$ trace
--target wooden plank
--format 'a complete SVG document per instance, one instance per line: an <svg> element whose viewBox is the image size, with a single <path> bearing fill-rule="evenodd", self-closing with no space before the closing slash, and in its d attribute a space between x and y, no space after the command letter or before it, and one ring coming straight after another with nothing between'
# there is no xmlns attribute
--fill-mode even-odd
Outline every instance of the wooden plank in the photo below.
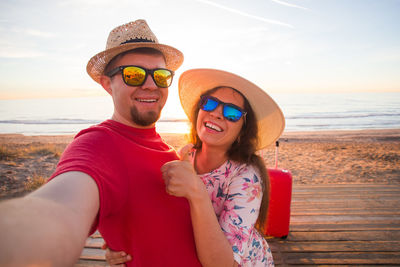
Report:
<svg viewBox="0 0 400 267"><path fill-rule="evenodd" d="M315 184L311 185L299 184L294 183L296 184L293 184L293 191L297 191L314 190L320 191L327 190L325 191L334 190L346 190L351 191L364 190L368 189L372 191L373 190L399 190L400 188L400 184L359 184L355 183L353 184L349 183L341 184Z"/></svg>
<svg viewBox="0 0 400 267"><path fill-rule="evenodd" d="M336 193L338 194L351 195L358 195L367 192L371 194L382 195L388 195L395 194L400 192L400 186L396 186L398 187L389 188L385 187L386 188L355 188L357 189L351 188L307 188L299 189L293 188L292 191L292 195L294 196L298 196L309 195L314 193L320 195L332 195Z"/></svg>
<svg viewBox="0 0 400 267"><path fill-rule="evenodd" d="M397 212L400 206L400 201L373 201L368 200L360 201L348 201L344 200L330 201L329 202L320 200L322 201L295 201L291 203L291 209L302 208L310 208L310 207L322 209L322 210L332 208L355 208L353 207L362 208L372 208L370 207L377 208L391 208Z"/></svg>
<svg viewBox="0 0 400 267"><path fill-rule="evenodd" d="M81 254L80 259L85 260L93 260L104 261L105 259L105 251L100 249L88 248L84 248Z"/></svg>
<svg viewBox="0 0 400 267"><path fill-rule="evenodd" d="M100 235L99 231L95 231L95 233L94 233L89 237L94 238L102 238L101 233Z"/></svg>
<svg viewBox="0 0 400 267"><path fill-rule="evenodd" d="M327 211L336 211L334 210L341 211L345 211L343 212L352 211L363 210L371 213L379 211L390 212L394 213L392 214L396 214L400 211L397 208L397 206L394 210L393 207L370 207L372 206L360 207L355 206L349 207L342 207L332 206L327 210L317 206L318 204L314 205L305 207L297 206L293 206L291 207L291 211L318 211L322 212Z"/></svg>
<svg viewBox="0 0 400 267"><path fill-rule="evenodd" d="M383 265L379 265L373 264L375 265L367 264L359 264L355 265L343 264L318 264L320 265L314 264L291 264L283 263L284 262L275 264L275 266L280 267L294 266L299 267L313 267L317 266L322 267L347 267L351 266L362 267L374 267L381 266ZM389 267L399 267L399 265L395 264L385 264L382 266Z"/></svg>
<svg viewBox="0 0 400 267"><path fill-rule="evenodd" d="M281 253L284 258L284 264L311 264L315 265L326 264L349 264L353 265L370 264L400 264L400 252L357 252L353 253L349 252L339 252L335 253Z"/></svg>
<svg viewBox="0 0 400 267"><path fill-rule="evenodd" d="M313 203L317 202L318 203L322 202L326 203L333 203L350 202L354 203L361 202L365 202L374 205L374 202L376 202L384 204L388 202L395 203L400 203L400 197L392 198L365 198L363 199L350 196L342 198L314 198L316 199L311 198L297 199L292 199L292 204L296 204L300 203L302 204Z"/></svg>
<svg viewBox="0 0 400 267"><path fill-rule="evenodd" d="M400 185L388 186L389 185L377 187L376 186L370 187L361 186L353 187L345 186L331 185L326 187L316 186L306 186L300 187L297 185L293 185L292 190L293 194L307 194L313 192L320 194L324 193L327 194L332 194L333 192L342 193L357 193L357 194L365 192L377 193L381 193L400 192Z"/></svg>
<svg viewBox="0 0 400 267"><path fill-rule="evenodd" d="M321 224L322 223L339 223L337 224L356 223L366 224L373 223L396 224L400 224L400 216L396 215L375 215L377 216L369 215L322 215L317 216L311 215L292 215L290 219L290 224L301 224L307 222L314 224L315 223Z"/></svg>
<svg viewBox="0 0 400 267"><path fill-rule="evenodd" d="M400 208L400 199L395 200L375 199L367 199L363 200L359 199L344 198L340 199L324 199L317 199L293 200L291 203L291 207L294 208L300 207L301 208L307 208L311 207L316 208L322 208L326 207L335 208L352 208L357 207L362 208L360 207L381 208L391 208L397 212Z"/></svg>
<svg viewBox="0 0 400 267"><path fill-rule="evenodd" d="M273 256L274 264L277 265L281 265L283 264L283 260L285 259L283 259L281 254L277 252L274 253L273 251Z"/></svg>
<svg viewBox="0 0 400 267"><path fill-rule="evenodd" d="M340 232L290 232L287 238L288 241L395 241L400 240L400 231L342 231Z"/></svg>
<svg viewBox="0 0 400 267"><path fill-rule="evenodd" d="M101 238L89 238L86 240L85 247L86 248L96 248L101 249L102 246L104 242L105 241Z"/></svg>
<svg viewBox="0 0 400 267"><path fill-rule="evenodd" d="M400 185L396 185L396 187L367 188L363 187L352 188L346 187L326 187L322 188L314 187L305 187L300 189L298 188L292 188L292 196L298 196L309 195L313 193L321 195L323 194L328 195L332 195L336 193L338 194L351 195L358 195L366 193L380 195L389 195L394 194L400 192Z"/></svg>
<svg viewBox="0 0 400 267"><path fill-rule="evenodd" d="M293 211L312 210L325 211L327 206L330 210L341 210L345 211L350 210L364 210L373 212L374 211L392 211L394 214L399 212L399 209L396 205L395 207L389 206L373 206L363 205L359 206L353 205L347 205L347 207L339 206L333 205L335 206L329 206L329 203L313 203L313 205L302 206L300 205L293 205L293 203L292 202L291 209Z"/></svg>
<svg viewBox="0 0 400 267"><path fill-rule="evenodd" d="M355 188L343 187L335 187L323 188L309 187L299 188L295 186L292 189L293 196L294 195L307 195L313 193L320 194L324 194L331 195L335 193L346 194L361 194L365 192L368 192L372 194L391 194L395 193L400 192L400 185L396 185L395 187L384 187L376 188L378 187L371 188L359 187Z"/></svg>
<svg viewBox="0 0 400 267"><path fill-rule="evenodd" d="M336 192L336 194L332 193L333 194L318 193L312 194L314 193L299 195L293 194L292 197L293 200L301 200L308 199L312 200L319 199L343 199L341 198L350 199L366 199L370 198L377 199L400 200L400 192L390 192L390 194L378 194L366 191L367 192L361 193L345 194L340 192Z"/></svg>
<svg viewBox="0 0 400 267"><path fill-rule="evenodd" d="M277 241L269 243L270 247L281 252L400 252L400 241L340 241L335 241L295 242L287 240L288 241Z"/></svg>
<svg viewBox="0 0 400 267"><path fill-rule="evenodd" d="M348 230L357 231L377 231L381 230L400 231L400 224L361 224L359 225L350 223L350 224L312 224L306 223L308 224L290 224L290 231L302 231L300 232L308 231L312 232L329 231L350 231Z"/></svg>
<svg viewBox="0 0 400 267"><path fill-rule="evenodd" d="M318 209L316 208L314 209L310 208L298 209L292 208L291 211L291 216L298 216L302 215L303 216L307 215L311 216L329 215L333 216L334 215L375 215L373 216L382 215L395 215L399 216L400 214L400 210L394 210L390 208L371 208L367 209L351 208L333 208L325 210Z"/></svg>
<svg viewBox="0 0 400 267"><path fill-rule="evenodd" d="M332 196L336 194L343 195L357 195L368 194L375 195L388 196L395 195L400 193L400 186L399 189L390 190L390 189L386 190L382 190L374 191L374 189L362 190L344 190L340 189L332 190L323 190L317 191L319 190L314 190L296 191L292 190L292 197L302 197L311 195L316 194L314 195L325 196Z"/></svg>
<svg viewBox="0 0 400 267"><path fill-rule="evenodd" d="M84 260L79 260L78 263L75 264L74 267L97 267L110 266L104 261L100 261Z"/></svg>
<svg viewBox="0 0 400 267"><path fill-rule="evenodd" d="M345 264L323 264L315 265L317 264L312 265L308 264L294 264L296 265L288 264L279 264L274 266L281 267L293 266L300 267L313 267L317 266L322 267L348 267L352 266L361 267L375 267L379 266L392 267L399 267L399 265L395 264L389 264L379 265L373 264L375 265L367 264L359 264L355 265Z"/></svg>

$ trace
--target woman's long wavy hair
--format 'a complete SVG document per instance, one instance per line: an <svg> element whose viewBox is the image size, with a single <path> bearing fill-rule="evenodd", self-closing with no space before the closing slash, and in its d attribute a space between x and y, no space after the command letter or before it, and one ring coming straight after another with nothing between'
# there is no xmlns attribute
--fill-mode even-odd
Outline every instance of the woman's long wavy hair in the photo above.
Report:
<svg viewBox="0 0 400 267"><path fill-rule="evenodd" d="M227 152L227 156L231 160L255 166L259 170L263 191L263 195L261 203L259 215L255 225L256 229L262 234L264 234L264 227L266 222L269 202L269 187L270 183L268 174L263 159L256 154L258 142L257 141L258 131L257 120L253 111L247 99L240 92L233 88L228 87L241 95L244 100L244 109L247 113L245 118L245 122L236 140ZM198 115L200 107L200 97L199 99L192 109L192 116L190 137L190 141L194 146L195 149L200 149L202 146L202 142L199 137L196 128ZM202 96L211 94L221 88L226 88L226 86L220 86L211 89L202 94Z"/></svg>

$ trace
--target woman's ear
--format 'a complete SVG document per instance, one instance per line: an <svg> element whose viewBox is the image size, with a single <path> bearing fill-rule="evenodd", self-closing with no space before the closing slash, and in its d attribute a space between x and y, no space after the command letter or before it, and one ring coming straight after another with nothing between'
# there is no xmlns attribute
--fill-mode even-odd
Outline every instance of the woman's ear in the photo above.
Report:
<svg viewBox="0 0 400 267"><path fill-rule="evenodd" d="M111 78L107 76L103 75L100 78L100 83L105 90L111 95L112 95Z"/></svg>

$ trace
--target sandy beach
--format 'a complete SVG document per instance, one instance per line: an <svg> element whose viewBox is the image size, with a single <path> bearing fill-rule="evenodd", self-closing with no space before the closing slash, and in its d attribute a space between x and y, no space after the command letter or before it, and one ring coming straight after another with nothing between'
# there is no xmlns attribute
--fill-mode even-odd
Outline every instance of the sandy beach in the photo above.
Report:
<svg viewBox="0 0 400 267"><path fill-rule="evenodd" d="M280 139L278 167L291 170L294 184L342 184L346 183L357 184L361 183L374 184L400 184L400 129L388 130L335 131L293 132L284 133ZM18 134L0 134L0 200L24 195L50 176L54 170L61 154L68 143L72 140L74 136L26 136ZM186 137L181 134L161 134L165 141L177 149L186 143ZM267 167L275 167L275 147L272 146L260 152L264 159Z"/></svg>

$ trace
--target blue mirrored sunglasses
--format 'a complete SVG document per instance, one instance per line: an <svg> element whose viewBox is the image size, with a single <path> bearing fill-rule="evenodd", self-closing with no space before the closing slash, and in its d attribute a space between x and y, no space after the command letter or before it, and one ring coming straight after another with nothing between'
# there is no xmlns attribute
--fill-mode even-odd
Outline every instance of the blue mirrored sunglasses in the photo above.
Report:
<svg viewBox="0 0 400 267"><path fill-rule="evenodd" d="M200 104L200 108L204 111L210 112L216 109L219 105L223 105L223 117L228 120L232 122L237 122L241 117L246 115L247 112L242 109L234 104L228 103L223 102L216 98L211 96L206 95L201 97Z"/></svg>

